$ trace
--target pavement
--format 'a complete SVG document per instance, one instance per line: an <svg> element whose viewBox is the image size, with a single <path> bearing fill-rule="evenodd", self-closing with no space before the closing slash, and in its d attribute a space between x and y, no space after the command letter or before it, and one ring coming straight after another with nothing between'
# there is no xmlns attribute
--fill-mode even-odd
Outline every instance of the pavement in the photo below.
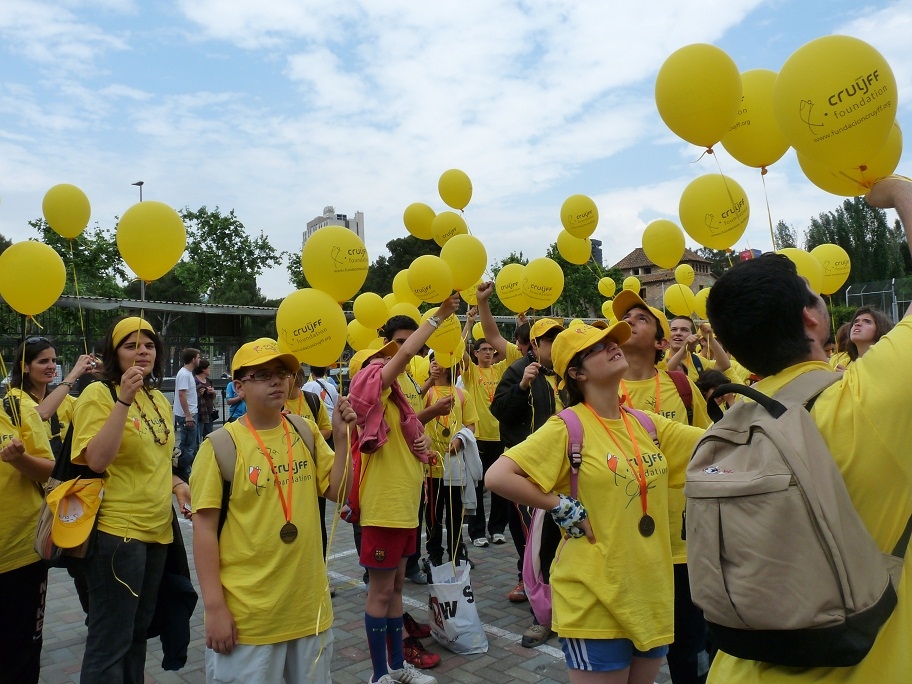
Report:
<svg viewBox="0 0 912 684"><path fill-rule="evenodd" d="M423 640L427 649L441 656L441 664L429 672L442 684L448 682L505 684L509 682L552 683L569 681L558 638L554 636L543 646L528 650L520 645L521 634L532 624L528 603L510 603L506 597L516 584L516 553L507 531L507 544L478 548L470 545L469 554L476 566L472 573L472 584L477 607L488 638L488 653L468 656L452 653L430 638ZM333 533L331 526L337 519L330 503L327 509L327 528L331 535L328 566L330 580L337 590L333 600L335 641L331 670L335 684L365 684L372 674L363 624L366 587L362 582L363 571L358 562L350 526L339 521ZM84 616L69 575L62 568L50 571L45 619L41 682L51 684L80 683L80 670L86 635ZM163 671L161 667L161 646L158 638L149 640L145 672L145 684L200 684L205 682L204 654L205 638L201 599L190 622L191 634L187 664L179 672ZM418 622L427 623L428 588L406 580L404 591L405 608ZM184 542L192 565L192 524L181 520ZM656 682L662 684L671 682L664 664Z"/></svg>

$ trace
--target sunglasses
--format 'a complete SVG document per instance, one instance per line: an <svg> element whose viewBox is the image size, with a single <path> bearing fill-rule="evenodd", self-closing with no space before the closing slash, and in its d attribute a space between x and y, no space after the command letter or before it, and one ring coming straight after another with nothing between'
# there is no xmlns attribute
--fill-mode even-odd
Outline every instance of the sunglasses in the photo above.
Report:
<svg viewBox="0 0 912 684"><path fill-rule="evenodd" d="M261 383L270 381L275 377L284 380L295 374L286 369L281 369L274 371L264 370L260 370L238 379L242 381L252 381Z"/></svg>
<svg viewBox="0 0 912 684"><path fill-rule="evenodd" d="M49 343L49 339L45 337L29 337L24 341L28 344L34 344L42 342Z"/></svg>
<svg viewBox="0 0 912 684"><path fill-rule="evenodd" d="M582 364L585 360L587 358L592 355L604 351L608 347L607 343L603 342L598 342L590 348L584 352L579 355L579 363Z"/></svg>

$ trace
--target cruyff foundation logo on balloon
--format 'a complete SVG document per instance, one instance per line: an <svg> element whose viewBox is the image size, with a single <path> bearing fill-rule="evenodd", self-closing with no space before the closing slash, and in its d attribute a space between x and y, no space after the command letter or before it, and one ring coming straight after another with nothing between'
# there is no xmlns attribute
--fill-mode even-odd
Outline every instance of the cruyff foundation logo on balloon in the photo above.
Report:
<svg viewBox="0 0 912 684"><path fill-rule="evenodd" d="M712 234L717 235L727 232L737 227L740 223L742 219L741 212L746 206L746 200L743 198L734 205L722 213L721 218L717 221L714 214L710 213L706 213L704 217L705 224Z"/></svg>
<svg viewBox="0 0 912 684"><path fill-rule="evenodd" d="M814 105L813 101L809 100L801 100L799 106L799 117L803 123L807 125L811 134L816 134L819 128L825 127L823 123L814 123L812 120Z"/></svg>
<svg viewBox="0 0 912 684"><path fill-rule="evenodd" d="M528 292L538 297L544 297L554 290L553 286L542 285L530 282L528 278L524 276L522 283L522 288L524 292Z"/></svg>
<svg viewBox="0 0 912 684"><path fill-rule="evenodd" d="M321 318L305 323L293 329L290 336L286 328L282 328L282 333L283 339L293 343L293 351L302 351L309 348L310 343L320 342L327 331L327 326L323 323L323 319Z"/></svg>
<svg viewBox="0 0 912 684"><path fill-rule="evenodd" d="M345 250L338 246L333 246L330 253L330 257L334 264L334 270L348 272L363 269L368 259L367 249L363 248L352 248Z"/></svg>
<svg viewBox="0 0 912 684"><path fill-rule="evenodd" d="M824 260L822 264L824 269L825 274L830 275L842 274L848 272L850 268L850 260L842 260L838 261Z"/></svg>

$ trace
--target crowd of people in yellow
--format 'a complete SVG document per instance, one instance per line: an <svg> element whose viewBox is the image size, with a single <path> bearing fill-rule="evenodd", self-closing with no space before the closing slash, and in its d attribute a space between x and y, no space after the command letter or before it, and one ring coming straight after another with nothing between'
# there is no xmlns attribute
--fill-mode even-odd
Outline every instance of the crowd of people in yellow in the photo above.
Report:
<svg viewBox="0 0 912 684"><path fill-rule="evenodd" d="M522 570L532 509L548 511L537 551L553 596L553 620L544 625L532 614L522 645L534 647L558 635L571 682L651 684L665 660L675 684L702 682L901 682L912 676L912 577L907 566L896 584L897 604L862 661L852 666L797 669L736 656L719 649L693 596L685 523L685 469L717 406L724 412L739 398L717 388L734 381L774 395L799 375L823 368L841 374L809 407L864 525L883 553L895 548L912 513L912 480L903 407L912 390L912 310L895 325L878 310L863 306L837 337L837 353L826 353L832 327L826 307L785 257L769 254L734 266L711 288L707 323L667 316L629 289L617 294L609 322L520 321L513 342L504 338L489 310L492 283L483 283L466 318L466 339L478 318L483 332L459 359L425 356L428 338L461 304L456 294L422 323L396 316L383 327L384 347L359 351L351 358L349 391L340 392L321 368L304 371L298 359L266 337L243 344L231 361L231 411L221 429L193 432L212 392L197 349L187 349L173 407L160 390L165 354L161 336L141 317L126 317L110 327L99 354L81 356L61 383L53 385L57 362L54 344L42 336L22 340L0 418L0 481L5 501L0 518L0 681L38 682L48 564L35 552L35 532L48 481L59 455L104 479L103 498L74 492L56 505L51 529L90 548L70 569L87 614L87 640L81 675L84 682L142 682L147 633L174 571L171 556L178 514L192 520L194 563L205 610L207 682L331 682L333 590L326 574L325 501L348 509L367 585L364 622L374 684L435 684L428 670L440 661L417 640L429 632L403 611L403 583L429 581L418 565L424 531L428 570L448 562L471 564L471 549L513 542L517 555L517 585L504 600L526 601ZM892 178L877 183L866 198L873 206L894 208L912 238L912 183ZM584 435L576 463L568 459L568 427L560 412L576 414ZM757 534L784 535L788 530L761 530Z"/></svg>

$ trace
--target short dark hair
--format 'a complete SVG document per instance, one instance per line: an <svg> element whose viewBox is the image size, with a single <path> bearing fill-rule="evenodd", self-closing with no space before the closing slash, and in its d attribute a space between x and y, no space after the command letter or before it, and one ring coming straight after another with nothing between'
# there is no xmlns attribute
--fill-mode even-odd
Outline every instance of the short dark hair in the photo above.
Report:
<svg viewBox="0 0 912 684"><path fill-rule="evenodd" d="M210 367L210 360L203 358L199 363L194 370L194 375L198 375Z"/></svg>
<svg viewBox="0 0 912 684"><path fill-rule="evenodd" d="M55 347L47 337L29 337L20 344L15 353L15 360L11 369L9 382L11 387L19 388L26 392L30 392L33 388L32 384L27 374L23 375L22 371L24 365L31 364L38 355L48 349Z"/></svg>
<svg viewBox="0 0 912 684"><path fill-rule="evenodd" d="M688 316L683 316L675 315L669 322L670 324L677 320L685 320L690 324L690 328L692 332L696 332L693 320Z"/></svg>
<svg viewBox="0 0 912 684"><path fill-rule="evenodd" d="M192 362L202 352L198 349L192 348L185 348L182 352L182 360L184 366Z"/></svg>
<svg viewBox="0 0 912 684"><path fill-rule="evenodd" d="M388 342L392 340L395 332L399 330L405 330L414 331L418 330L418 324L412 317L405 315L397 315L388 319L382 330L383 338Z"/></svg>
<svg viewBox="0 0 912 684"><path fill-rule="evenodd" d="M116 326L123 318L113 321L105 336L102 347L102 367L100 373L101 379L106 380L115 384L120 384L123 371L120 366L116 350L125 343L129 336L125 337L116 348L113 342L113 334ZM162 339L158 333L145 329L138 330L138 335L146 335L153 341L156 351L156 355L151 374L144 378L145 387L159 388L163 379L164 359L164 347Z"/></svg>
<svg viewBox="0 0 912 684"><path fill-rule="evenodd" d="M783 255L767 253L758 258L740 262L723 274L710 290L707 302L707 313L716 336L726 349L743 365L751 371L762 376L773 375L794 364L806 359L811 350L811 342L804 327L803 312L806 307L814 307L821 303L818 297L810 291L806 281L798 275L794 263Z"/></svg>
<svg viewBox="0 0 912 684"><path fill-rule="evenodd" d="M721 385L733 382L720 371L713 369L708 369L700 372L695 384L705 399L709 402L713 390Z"/></svg>
<svg viewBox="0 0 912 684"><path fill-rule="evenodd" d="M851 328L857 318L863 314L868 314L873 318L875 326L875 335L872 344L877 342L881 337L889 332L894 326L892 320L884 313L875 307L867 306L862 306L854 312L850 325L848 338L845 345L845 350L853 362L859 358L859 352L857 346L851 339Z"/></svg>
<svg viewBox="0 0 912 684"><path fill-rule="evenodd" d="M327 367L325 366L315 366L311 365L310 368L311 372L314 377L323 377L326 375Z"/></svg>
<svg viewBox="0 0 912 684"><path fill-rule="evenodd" d="M516 341L527 345L531 343L530 333L531 331L531 324L527 321L516 327L514 334L514 338Z"/></svg>

